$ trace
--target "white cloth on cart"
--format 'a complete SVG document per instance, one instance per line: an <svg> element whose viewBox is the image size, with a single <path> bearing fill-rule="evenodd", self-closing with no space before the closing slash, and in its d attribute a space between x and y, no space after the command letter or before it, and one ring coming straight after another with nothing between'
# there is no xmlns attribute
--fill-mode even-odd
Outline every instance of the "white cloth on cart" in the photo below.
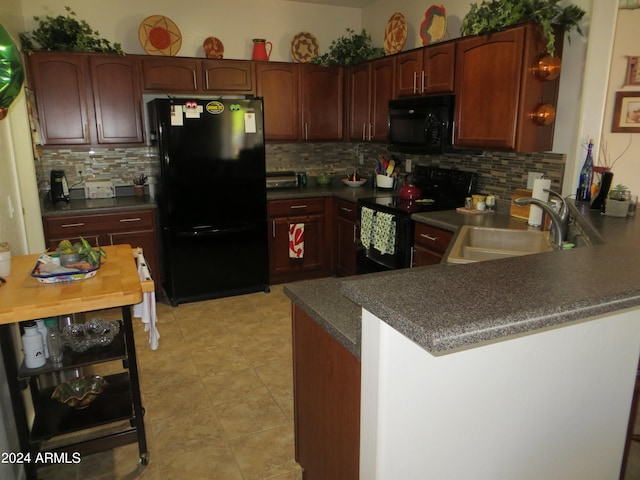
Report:
<svg viewBox="0 0 640 480"><path fill-rule="evenodd" d="M156 303L155 292L143 293L143 300L141 303L134 305L133 314L135 318L140 318L145 325L145 332L149 331L149 343L152 350L157 350L160 336L157 326ZM141 251L137 257L138 273L140 280L152 280L151 275L148 268L147 263Z"/></svg>

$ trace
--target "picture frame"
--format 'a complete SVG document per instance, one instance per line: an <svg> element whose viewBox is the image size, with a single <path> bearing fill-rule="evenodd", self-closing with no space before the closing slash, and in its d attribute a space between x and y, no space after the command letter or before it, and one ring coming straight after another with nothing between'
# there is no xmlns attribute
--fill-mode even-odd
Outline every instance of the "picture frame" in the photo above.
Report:
<svg viewBox="0 0 640 480"><path fill-rule="evenodd" d="M627 56L627 68L625 81L625 85L640 85L640 57L636 56Z"/></svg>
<svg viewBox="0 0 640 480"><path fill-rule="evenodd" d="M621 133L640 133L640 91L622 91L616 93L612 127L610 131Z"/></svg>

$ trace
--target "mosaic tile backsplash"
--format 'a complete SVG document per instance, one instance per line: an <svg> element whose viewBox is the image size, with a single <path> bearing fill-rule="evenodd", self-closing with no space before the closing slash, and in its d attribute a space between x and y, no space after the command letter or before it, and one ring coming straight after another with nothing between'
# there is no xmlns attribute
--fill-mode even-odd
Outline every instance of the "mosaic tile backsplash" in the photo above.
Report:
<svg viewBox="0 0 640 480"><path fill-rule="evenodd" d="M344 176L356 169L360 175L369 177L373 170L374 159L381 155L390 156L400 161L404 168L405 160L410 159L413 165L430 165L476 172L478 176L478 191L484 193L491 193L496 196L498 209L507 211L513 189L526 188L528 171L543 172L545 177L551 179L551 189L561 190L565 164L565 155L549 153L520 154L497 152L480 152L476 154L450 154L437 156L390 154L384 144L338 142L326 143L267 144L266 149L266 165L268 171L292 170L297 172L304 171L309 178L326 173L336 176ZM133 177L145 173L153 184L160 173L156 148L143 146L134 148L72 148L58 149L44 148L37 163L38 185L42 192L49 191L49 174L52 169L65 170L70 186L82 187L82 178L76 173L82 170L84 179L101 180L111 180L115 186L131 186ZM363 154L363 165L359 164L358 153Z"/></svg>

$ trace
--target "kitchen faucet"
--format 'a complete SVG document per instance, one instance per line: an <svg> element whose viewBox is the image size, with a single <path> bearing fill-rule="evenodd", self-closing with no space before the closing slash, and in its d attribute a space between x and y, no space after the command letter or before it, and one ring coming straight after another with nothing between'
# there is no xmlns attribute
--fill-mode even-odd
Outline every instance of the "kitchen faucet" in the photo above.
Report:
<svg viewBox="0 0 640 480"><path fill-rule="evenodd" d="M552 230L551 235L557 247L561 248L568 231L568 224L569 214L566 202L560 194L551 190L545 189L544 191L560 199L561 203L560 214L556 213L554 209L548 204L538 199L527 197L515 198L513 202L520 206L533 204L543 209L552 218Z"/></svg>

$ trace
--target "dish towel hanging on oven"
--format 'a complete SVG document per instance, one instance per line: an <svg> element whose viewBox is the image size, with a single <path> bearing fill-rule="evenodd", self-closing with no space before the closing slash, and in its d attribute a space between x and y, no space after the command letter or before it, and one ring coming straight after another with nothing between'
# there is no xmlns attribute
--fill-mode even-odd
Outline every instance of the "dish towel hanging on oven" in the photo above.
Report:
<svg viewBox="0 0 640 480"><path fill-rule="evenodd" d="M289 224L289 258L304 258L304 223L297 223L295 224Z"/></svg>
<svg viewBox="0 0 640 480"><path fill-rule="evenodd" d="M141 303L134 305L133 314L135 318L140 318L145 325L145 332L149 331L149 343L152 350L158 349L158 341L160 337L156 324L157 323L155 291L143 293L143 300ZM140 280L151 280L152 278L142 251L137 256L138 273Z"/></svg>
<svg viewBox="0 0 640 480"><path fill-rule="evenodd" d="M373 247L378 250L383 254L395 254L396 225L394 215L383 212L377 212L375 218L373 229Z"/></svg>
<svg viewBox="0 0 640 480"><path fill-rule="evenodd" d="M372 209L365 207L361 207L361 223L360 238L362 243L365 248L369 248L372 242L372 238L374 222L374 212Z"/></svg>

